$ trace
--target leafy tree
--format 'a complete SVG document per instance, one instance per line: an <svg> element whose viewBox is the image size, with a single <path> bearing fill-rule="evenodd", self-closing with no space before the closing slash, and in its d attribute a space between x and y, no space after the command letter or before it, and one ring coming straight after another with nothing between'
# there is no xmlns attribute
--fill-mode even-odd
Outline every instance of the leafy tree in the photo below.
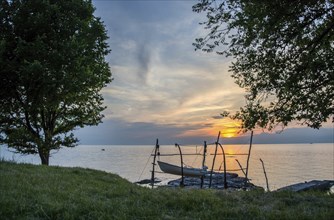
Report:
<svg viewBox="0 0 334 220"><path fill-rule="evenodd" d="M1 76L0 109L0 142L14 148L17 152L29 154L39 154L42 164L49 165L50 151L59 149L63 146L68 147L74 147L78 141L71 131L78 127L89 125L96 125L101 122L102 116L101 112L104 108L102 95L98 92L111 81L111 73L108 65L104 58L110 51L106 42L107 36L103 23L93 15L94 9L90 0L0 0L0 72Z"/></svg>
<svg viewBox="0 0 334 220"><path fill-rule="evenodd" d="M244 131L259 126L271 129L278 124L286 125L290 122L295 120L314 128L320 128L321 124L333 116L334 106L334 2L330 0L268 0L262 1L228 0L224 1L202 0L197 4L193 6L193 11L200 13L206 13L207 20L201 24L208 30L208 34L202 38L198 38L194 44L196 48L208 52L215 51L219 54L232 57L234 61L231 65L232 76L240 87L245 88L247 92L246 98L247 104L232 117L243 121Z"/></svg>

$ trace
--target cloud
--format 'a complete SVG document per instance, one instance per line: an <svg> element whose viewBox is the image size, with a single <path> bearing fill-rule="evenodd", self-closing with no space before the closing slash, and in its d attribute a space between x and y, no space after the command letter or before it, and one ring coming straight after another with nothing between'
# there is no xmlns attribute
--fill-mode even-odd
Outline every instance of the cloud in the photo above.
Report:
<svg viewBox="0 0 334 220"><path fill-rule="evenodd" d="M218 131L208 135L206 132L200 132L204 129L210 129L213 125L209 123L196 125L191 124L183 126L176 124L161 124L141 122L136 122L132 123L118 119L103 120L105 121L99 126L94 126L76 130L75 134L79 139L81 144L103 144L107 145L112 144L117 145L121 144L134 145L142 144L149 145L154 145L156 139L159 139L160 144L171 145L175 143L184 144L201 144L205 141L214 142L217 136ZM280 133L266 133L254 134L253 141L254 144L291 143L333 143L334 139L333 134L333 128L323 128L319 130L308 128L293 128L287 129ZM222 130L221 141L225 144L248 144L250 139L250 134L247 133L240 137L228 138L230 133L235 133L232 127L226 127Z"/></svg>
<svg viewBox="0 0 334 220"><path fill-rule="evenodd" d="M116 1L110 2L95 1L97 15L101 17L109 31L111 36L109 43L112 49L112 53L110 57L110 65L115 79L112 84L103 90L103 95L108 108L104 113L107 119L118 119L124 122L133 123L151 123L163 125L174 124L181 126L200 125L208 122L211 117L224 111L238 108L241 99L233 96L239 97L243 95L230 77L228 71L229 60L224 61L221 56L204 54L200 52L195 52L192 43L201 29L198 24L200 14L193 13L191 9L193 2L147 2L143 1L130 3Z"/></svg>
<svg viewBox="0 0 334 220"><path fill-rule="evenodd" d="M108 107L104 112L106 122L96 127L81 129L88 134L90 130L95 136L88 135L83 137L84 142L94 143L86 139L89 137L97 143L101 140L105 143L126 143L130 144L149 143L159 136L169 141L178 140L193 142L217 135L219 130L231 129L238 126L238 123L217 117L224 111L234 112L245 104L244 96L245 91L236 85L228 70L232 60L213 53L209 54L194 50L192 44L197 36L203 36L203 30L198 23L204 20L203 14L192 13L191 6L195 3L191 1L92 1L96 8L96 15L101 17L108 31L110 38L108 42L112 50L111 54L107 58L113 74L114 80L108 87L103 89L104 104Z"/></svg>
<svg viewBox="0 0 334 220"><path fill-rule="evenodd" d="M148 73L149 75L150 65L151 59L150 46L143 42L139 45L137 53L138 64L139 62L138 69L138 74L141 80L143 81L142 84L146 84Z"/></svg>
<svg viewBox="0 0 334 220"><path fill-rule="evenodd" d="M139 122L130 123L126 121L118 119L110 119L108 120L104 120L104 123L100 124L98 127L96 126L89 127L75 131L75 135L79 138L81 144L107 144L105 145L114 144L124 144L133 145L144 144L148 145L150 144L154 144L156 139L158 138L162 144L187 143L200 143L208 137L197 137L197 139L193 139L188 137L180 137L179 135L190 129L197 129L204 126L194 125L180 126L177 124L166 124L162 125L153 123Z"/></svg>

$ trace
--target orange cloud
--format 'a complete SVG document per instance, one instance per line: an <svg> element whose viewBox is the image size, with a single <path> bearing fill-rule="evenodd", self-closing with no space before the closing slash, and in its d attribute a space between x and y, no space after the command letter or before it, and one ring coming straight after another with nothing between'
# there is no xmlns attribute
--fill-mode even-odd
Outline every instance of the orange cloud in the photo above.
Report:
<svg viewBox="0 0 334 220"><path fill-rule="evenodd" d="M221 132L221 137L228 138L236 137L240 135L240 122L233 120L229 118L215 119L212 118L209 122L210 126L209 127L193 130L189 130L179 135L181 137L185 137L206 136L210 136L214 137L218 135L219 132Z"/></svg>

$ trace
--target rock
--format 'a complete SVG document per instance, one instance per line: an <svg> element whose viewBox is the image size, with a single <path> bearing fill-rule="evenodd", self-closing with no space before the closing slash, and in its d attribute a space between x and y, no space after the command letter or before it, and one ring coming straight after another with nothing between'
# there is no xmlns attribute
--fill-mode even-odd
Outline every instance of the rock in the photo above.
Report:
<svg viewBox="0 0 334 220"><path fill-rule="evenodd" d="M238 174L232 173L227 173L226 179L228 188L230 189L239 190L251 190L260 188L263 189L262 187L256 186L253 184L249 182L246 183L246 179L242 177L239 177ZM216 189L224 189L224 174L222 173L215 173L212 177L211 188ZM184 177L184 187L189 188L200 188L201 184L201 180L200 178L192 177ZM181 178L178 179L170 181L167 185L173 187L179 187L181 182ZM203 183L203 188L209 188L210 180L210 175L206 175L204 178Z"/></svg>
<svg viewBox="0 0 334 220"><path fill-rule="evenodd" d="M143 180L141 180L134 183L138 184L150 184L151 183L151 179L145 179ZM154 183L159 183L162 181L156 178L154 179Z"/></svg>

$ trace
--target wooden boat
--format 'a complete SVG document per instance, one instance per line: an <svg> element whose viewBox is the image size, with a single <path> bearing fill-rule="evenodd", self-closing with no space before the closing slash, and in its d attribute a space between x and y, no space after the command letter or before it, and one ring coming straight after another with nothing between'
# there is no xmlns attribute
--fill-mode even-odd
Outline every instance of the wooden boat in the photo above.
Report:
<svg viewBox="0 0 334 220"><path fill-rule="evenodd" d="M180 166L178 166L160 161L157 161L158 164L161 170L162 171L166 173L177 175L182 175L182 171ZM209 172L205 169L195 168L186 167L183 167L183 175L185 176L200 177L208 173Z"/></svg>
<svg viewBox="0 0 334 220"><path fill-rule="evenodd" d="M298 192L310 190L327 191L332 189L330 188L334 186L334 180L312 180L312 181L290 185L279 189L276 191L289 191Z"/></svg>

